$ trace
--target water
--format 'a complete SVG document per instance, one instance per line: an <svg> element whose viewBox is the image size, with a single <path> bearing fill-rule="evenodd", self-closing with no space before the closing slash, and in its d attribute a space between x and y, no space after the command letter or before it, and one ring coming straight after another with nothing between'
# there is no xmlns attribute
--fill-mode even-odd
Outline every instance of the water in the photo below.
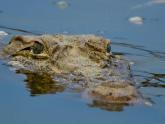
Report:
<svg viewBox="0 0 165 124"><path fill-rule="evenodd" d="M164 2L159 3L157 2L151 2L151 0L140 0L136 1L128 0L92 0L88 1L80 0L70 0L62 1L62 6L60 6L59 1L55 0L13 0L15 1L7 0L0 0L0 30L9 33L1 42L7 43L10 38L14 35L27 34L41 34L46 33L53 34L57 33L76 34L95 34L103 36L112 40L113 42L112 47L112 51L123 54L124 57L133 63L132 68L134 77L137 81L137 85L143 95L150 98L155 103L151 106L139 105L125 107L123 111L118 112L108 111L95 107L90 107L86 101L82 99L80 95L72 92L63 92L51 93L34 96L30 91L26 82L26 76L22 74L18 74L9 67L5 65L3 61L0 62L0 123L5 124L37 124L35 123L43 124L47 123L51 124L55 123L66 124L76 124L93 123L97 124L101 123L132 124L144 124L148 123L153 124L164 124L165 120L165 111L164 107L165 101L165 52L164 48L165 44L165 14L164 16L165 6ZM129 23L128 19L134 16L139 16L144 18L144 24L138 25Z"/></svg>

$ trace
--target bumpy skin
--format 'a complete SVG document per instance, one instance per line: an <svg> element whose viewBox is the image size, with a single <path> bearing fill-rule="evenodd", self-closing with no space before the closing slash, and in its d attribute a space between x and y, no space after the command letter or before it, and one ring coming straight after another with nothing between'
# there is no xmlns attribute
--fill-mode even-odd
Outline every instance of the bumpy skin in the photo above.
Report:
<svg viewBox="0 0 165 124"><path fill-rule="evenodd" d="M84 36L74 36L56 35L52 36L48 35L44 35L42 36L17 36L12 39L9 45L4 48L4 51L13 56L12 59L13 60L18 63L19 62L18 66L19 65L25 68L30 69L36 71L43 71L55 73L67 73L74 72L81 73L86 76L93 76L100 72L101 70L100 66L104 66L105 62L109 59L108 55L106 55L106 48L108 43L109 45L109 41L102 38L93 36L94 35ZM42 49L44 49L38 52L34 50L38 48L37 47L37 44L40 48L37 49Z"/></svg>
<svg viewBox="0 0 165 124"><path fill-rule="evenodd" d="M109 107L110 105L112 110L114 106L115 107L121 109L125 105L137 102L140 96L136 89L133 85L133 80L132 80L128 62L117 56L113 56L107 49L110 44L110 41L101 37L98 37L94 35L43 35L39 36L16 36L12 38L9 44L5 46L3 50L5 54L9 56L9 64L13 65L17 70L27 70L36 73L48 73L49 75L53 75L53 80L61 84L65 84L68 88L78 90L83 92L84 96L90 98L93 102L91 106L100 106L105 109L110 109ZM32 76L27 75L31 78ZM33 78L28 79L32 80Z"/></svg>

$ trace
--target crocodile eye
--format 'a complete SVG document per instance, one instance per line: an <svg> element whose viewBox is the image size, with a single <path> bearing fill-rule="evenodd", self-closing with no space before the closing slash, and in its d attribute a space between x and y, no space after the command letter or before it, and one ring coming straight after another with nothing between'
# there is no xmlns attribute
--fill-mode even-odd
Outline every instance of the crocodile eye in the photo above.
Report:
<svg viewBox="0 0 165 124"><path fill-rule="evenodd" d="M111 47L109 43L107 46L107 52L110 53L111 51Z"/></svg>
<svg viewBox="0 0 165 124"><path fill-rule="evenodd" d="M43 44L39 43L40 42L35 42L31 49L33 50L31 51L35 54L39 54L43 52L44 48Z"/></svg>

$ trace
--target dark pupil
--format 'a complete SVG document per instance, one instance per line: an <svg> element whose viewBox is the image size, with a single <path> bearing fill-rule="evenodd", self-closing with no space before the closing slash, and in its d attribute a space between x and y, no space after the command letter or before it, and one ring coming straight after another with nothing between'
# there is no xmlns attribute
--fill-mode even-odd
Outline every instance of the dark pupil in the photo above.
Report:
<svg viewBox="0 0 165 124"><path fill-rule="evenodd" d="M110 53L111 51L111 47L109 43L107 46L107 52Z"/></svg>
<svg viewBox="0 0 165 124"><path fill-rule="evenodd" d="M38 54L42 53L42 52L44 48L44 47L41 43L35 42L32 48L32 50L34 54Z"/></svg>

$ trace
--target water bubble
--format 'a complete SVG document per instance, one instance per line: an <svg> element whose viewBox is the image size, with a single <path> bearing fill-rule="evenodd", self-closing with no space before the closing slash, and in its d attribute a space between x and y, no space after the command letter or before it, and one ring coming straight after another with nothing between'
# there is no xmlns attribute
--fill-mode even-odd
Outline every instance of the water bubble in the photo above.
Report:
<svg viewBox="0 0 165 124"><path fill-rule="evenodd" d="M8 35L8 33L4 31L0 31L0 39L4 38L3 37Z"/></svg>
<svg viewBox="0 0 165 124"><path fill-rule="evenodd" d="M4 31L0 31L0 36L5 36L9 34Z"/></svg>
<svg viewBox="0 0 165 124"><path fill-rule="evenodd" d="M144 104L147 106L151 106L149 107L153 106L153 103L149 101L145 101Z"/></svg>
<svg viewBox="0 0 165 124"><path fill-rule="evenodd" d="M130 65L134 65L136 63L132 61L129 62Z"/></svg>
<svg viewBox="0 0 165 124"><path fill-rule="evenodd" d="M134 17L130 17L128 20L130 23L138 25L142 25L144 22L144 18L143 18L139 16L132 16Z"/></svg>
<svg viewBox="0 0 165 124"><path fill-rule="evenodd" d="M67 9L65 8L69 7L69 5L68 1L64 0L59 0L61 1L56 2L57 7L61 9Z"/></svg>

